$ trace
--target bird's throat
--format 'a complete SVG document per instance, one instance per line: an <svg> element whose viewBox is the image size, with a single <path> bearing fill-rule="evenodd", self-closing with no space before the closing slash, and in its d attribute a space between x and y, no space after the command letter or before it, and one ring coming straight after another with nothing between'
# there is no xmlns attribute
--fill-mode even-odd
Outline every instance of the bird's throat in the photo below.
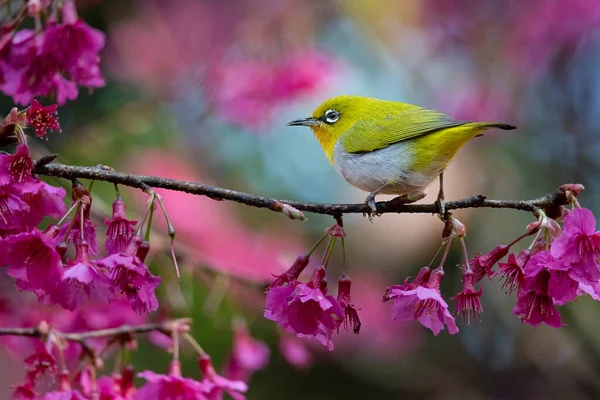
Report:
<svg viewBox="0 0 600 400"><path fill-rule="evenodd" d="M318 127L313 127L312 129L315 136L318 140L322 147L327 157L331 164L333 164L334 148L336 142L338 138L330 134L332 133Z"/></svg>

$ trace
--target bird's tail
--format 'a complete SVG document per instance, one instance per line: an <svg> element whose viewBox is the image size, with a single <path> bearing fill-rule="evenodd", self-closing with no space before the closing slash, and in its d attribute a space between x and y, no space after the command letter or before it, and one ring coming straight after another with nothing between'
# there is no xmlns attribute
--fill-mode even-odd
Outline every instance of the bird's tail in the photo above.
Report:
<svg viewBox="0 0 600 400"><path fill-rule="evenodd" d="M480 123L475 124L482 130L490 129L491 128L495 128L505 130L511 130L516 129L516 126L511 125L502 123L488 122L484 122Z"/></svg>
<svg viewBox="0 0 600 400"><path fill-rule="evenodd" d="M511 130L516 129L516 126L511 125L502 123L488 122L482 122L480 123L475 123L477 134L474 136L477 137L483 136L483 135L482 131L495 128L498 129L507 130Z"/></svg>

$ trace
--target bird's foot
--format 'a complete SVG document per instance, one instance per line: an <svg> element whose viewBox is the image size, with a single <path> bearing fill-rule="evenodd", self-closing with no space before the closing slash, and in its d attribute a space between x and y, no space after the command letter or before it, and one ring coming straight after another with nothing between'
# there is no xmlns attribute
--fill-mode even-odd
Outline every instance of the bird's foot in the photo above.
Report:
<svg viewBox="0 0 600 400"><path fill-rule="evenodd" d="M370 193L365 200L365 204L370 208L371 212L367 215L371 223L373 222L373 218L380 215L377 210L377 206L375 200L375 194L371 193Z"/></svg>
<svg viewBox="0 0 600 400"><path fill-rule="evenodd" d="M439 215L440 219L444 220L446 215L446 205L445 200L443 194L437 197L436 204L438 212L438 217Z"/></svg>

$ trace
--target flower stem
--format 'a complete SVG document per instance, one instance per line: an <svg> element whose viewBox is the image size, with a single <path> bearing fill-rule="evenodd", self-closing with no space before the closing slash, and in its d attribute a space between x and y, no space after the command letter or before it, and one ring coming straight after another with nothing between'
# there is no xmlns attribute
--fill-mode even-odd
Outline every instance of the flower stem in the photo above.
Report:
<svg viewBox="0 0 600 400"><path fill-rule="evenodd" d="M327 247L323 257L321 265L326 269L331 257L335 243L337 238L335 237L331 237L327 245Z"/></svg>
<svg viewBox="0 0 600 400"><path fill-rule="evenodd" d="M440 263L439 268L443 270L443 267L446 261L447 255L448 257L450 247L451 247L452 238L451 236L448 240L446 247L441 260Z"/></svg>
<svg viewBox="0 0 600 400"><path fill-rule="evenodd" d="M60 226L70 214L79 204L79 203L77 200L69 209L57 224L57 226Z"/></svg>
<svg viewBox="0 0 600 400"><path fill-rule="evenodd" d="M85 207L82 203L82 205L80 208L80 238L83 243L85 241L84 230L84 217Z"/></svg>
<svg viewBox="0 0 600 400"><path fill-rule="evenodd" d="M310 257L312 254L321 244L328 236L329 235L329 231L327 231L312 247L306 254L307 257Z"/></svg>
<svg viewBox="0 0 600 400"><path fill-rule="evenodd" d="M177 325L172 331L171 334L173 342L173 361L179 361L179 330Z"/></svg>
<svg viewBox="0 0 600 400"><path fill-rule="evenodd" d="M441 251L448 242L444 239L436 252L434 256L428 265L431 267L434 263Z"/></svg>
<svg viewBox="0 0 600 400"><path fill-rule="evenodd" d="M154 202L152 202L149 209L148 214L148 222L146 228L146 232L144 238L144 240L149 242L150 238L152 222L153 222L153 216L155 208Z"/></svg>
<svg viewBox="0 0 600 400"><path fill-rule="evenodd" d="M342 275L345 276L346 276L346 251L344 237L342 237L341 240L342 258Z"/></svg>
<svg viewBox="0 0 600 400"><path fill-rule="evenodd" d="M199 343L187 332L183 332L183 336L193 348L197 351L199 355L204 356L208 354L203 350L203 349Z"/></svg>
<svg viewBox="0 0 600 400"><path fill-rule="evenodd" d="M471 266L470 268L468 253L466 245L466 243L463 237L460 238L461 241L463 252L464 253L465 263L467 271L471 271Z"/></svg>

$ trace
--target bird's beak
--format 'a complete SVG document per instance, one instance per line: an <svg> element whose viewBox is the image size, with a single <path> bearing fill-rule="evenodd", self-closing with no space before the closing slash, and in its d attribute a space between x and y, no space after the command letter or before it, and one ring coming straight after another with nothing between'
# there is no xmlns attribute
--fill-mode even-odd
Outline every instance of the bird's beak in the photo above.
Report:
<svg viewBox="0 0 600 400"><path fill-rule="evenodd" d="M311 117L308 118L300 119L289 122L285 125L290 126L315 126L319 125L320 121L318 119Z"/></svg>

